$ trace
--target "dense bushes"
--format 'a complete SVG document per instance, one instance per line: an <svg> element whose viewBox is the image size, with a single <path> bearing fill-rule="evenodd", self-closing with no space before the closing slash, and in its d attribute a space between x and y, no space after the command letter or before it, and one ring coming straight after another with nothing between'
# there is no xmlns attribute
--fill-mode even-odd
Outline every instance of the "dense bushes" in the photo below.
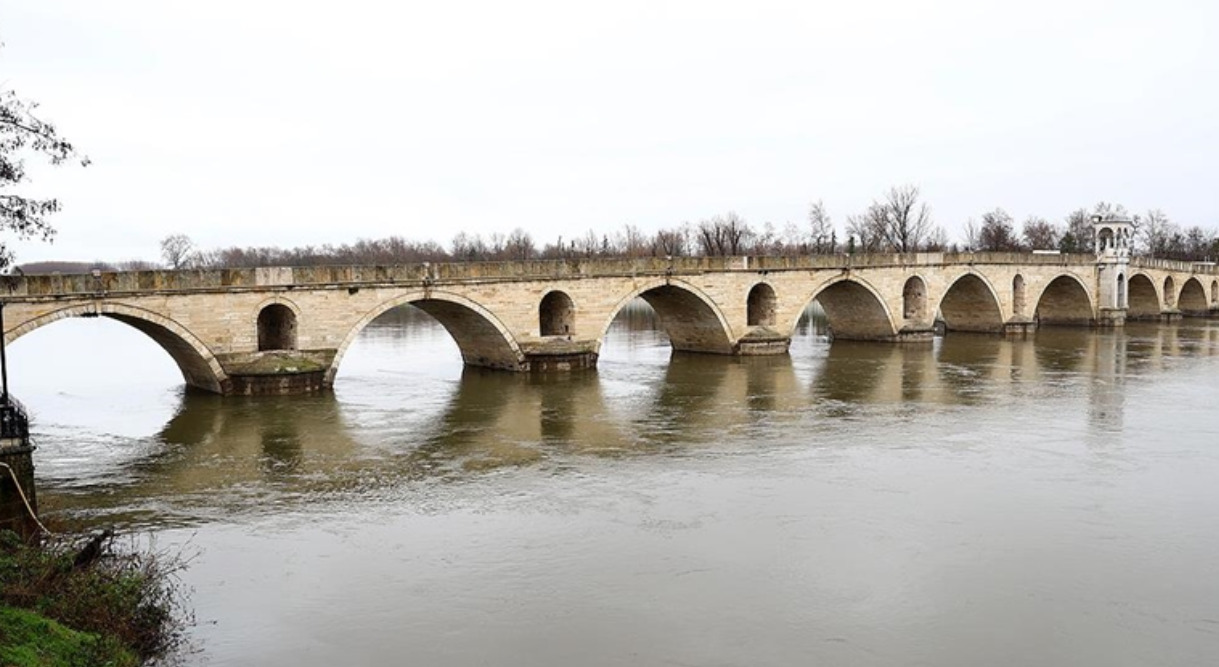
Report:
<svg viewBox="0 0 1219 667"><path fill-rule="evenodd" d="M179 557L138 548L134 542L120 546L110 531L90 537L50 537L38 545L25 544L14 534L5 530L0 533L0 621L0 644L8 652L37 619L14 610L26 610L77 633L63 635L65 645L78 647L75 661L91 655L85 664L131 664L167 655L182 644L190 618L177 574L186 563ZM0 662L20 664L15 656L0 655Z"/></svg>

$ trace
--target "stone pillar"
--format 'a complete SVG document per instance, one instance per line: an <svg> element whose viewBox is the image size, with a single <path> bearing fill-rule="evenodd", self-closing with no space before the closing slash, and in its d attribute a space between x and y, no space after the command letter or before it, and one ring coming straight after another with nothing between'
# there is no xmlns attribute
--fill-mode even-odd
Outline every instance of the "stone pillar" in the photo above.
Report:
<svg viewBox="0 0 1219 667"><path fill-rule="evenodd" d="M38 533L38 527L32 512L36 514L37 506L34 479L34 467L32 457L34 447L17 438L0 439L0 472L0 530L13 530L24 538L30 538Z"/></svg>

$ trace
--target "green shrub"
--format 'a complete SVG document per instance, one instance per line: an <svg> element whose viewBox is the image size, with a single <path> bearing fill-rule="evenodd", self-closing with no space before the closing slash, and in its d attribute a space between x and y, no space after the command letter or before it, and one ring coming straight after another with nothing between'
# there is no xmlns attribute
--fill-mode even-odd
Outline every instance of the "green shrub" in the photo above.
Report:
<svg viewBox="0 0 1219 667"><path fill-rule="evenodd" d="M51 537L36 545L23 544L12 532L0 532L0 605L30 610L73 630L97 636L99 645L109 642L126 647L142 660L163 656L180 646L191 619L177 574L186 564L182 558L138 548L134 543L120 547L110 531L90 537Z"/></svg>

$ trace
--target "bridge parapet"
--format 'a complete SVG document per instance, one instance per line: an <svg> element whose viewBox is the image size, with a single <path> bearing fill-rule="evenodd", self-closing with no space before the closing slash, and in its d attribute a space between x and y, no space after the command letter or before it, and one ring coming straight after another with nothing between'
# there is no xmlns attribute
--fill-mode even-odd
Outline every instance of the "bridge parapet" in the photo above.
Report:
<svg viewBox="0 0 1219 667"><path fill-rule="evenodd" d="M442 283L663 275L691 275L712 272L786 271L963 265L1091 265L1096 258L1083 254L1043 255L1019 253L913 253L901 254L693 257L591 258L552 260L426 263L402 265L339 265L190 270L169 270L16 276L4 276L0 285L0 297L50 297L70 295L171 293L255 290L259 288L382 285L422 285ZM1188 263L1175 262L1170 270L1190 271Z"/></svg>
<svg viewBox="0 0 1219 667"><path fill-rule="evenodd" d="M1182 273L1190 273L1204 275L1219 276L1219 267L1213 262L1195 262L1147 257L1133 257L1129 263L1132 268L1154 269Z"/></svg>

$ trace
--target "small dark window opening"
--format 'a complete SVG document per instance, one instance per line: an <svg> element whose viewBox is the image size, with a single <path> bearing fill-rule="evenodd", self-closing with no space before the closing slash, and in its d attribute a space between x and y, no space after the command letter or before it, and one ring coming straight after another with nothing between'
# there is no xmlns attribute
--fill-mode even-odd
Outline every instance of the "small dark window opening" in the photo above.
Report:
<svg viewBox="0 0 1219 667"><path fill-rule="evenodd" d="M291 350L296 349L297 328L296 315L290 308L281 304L273 304L263 308L258 317L258 351L275 350Z"/></svg>
<svg viewBox="0 0 1219 667"><path fill-rule="evenodd" d="M539 308L539 328L541 336L571 336L574 332L574 305L569 296L560 291L552 291L543 298Z"/></svg>
<svg viewBox="0 0 1219 667"><path fill-rule="evenodd" d="M747 301L747 326L773 326L775 322L775 315L777 298L772 287L765 283L759 283L753 287L749 293Z"/></svg>

